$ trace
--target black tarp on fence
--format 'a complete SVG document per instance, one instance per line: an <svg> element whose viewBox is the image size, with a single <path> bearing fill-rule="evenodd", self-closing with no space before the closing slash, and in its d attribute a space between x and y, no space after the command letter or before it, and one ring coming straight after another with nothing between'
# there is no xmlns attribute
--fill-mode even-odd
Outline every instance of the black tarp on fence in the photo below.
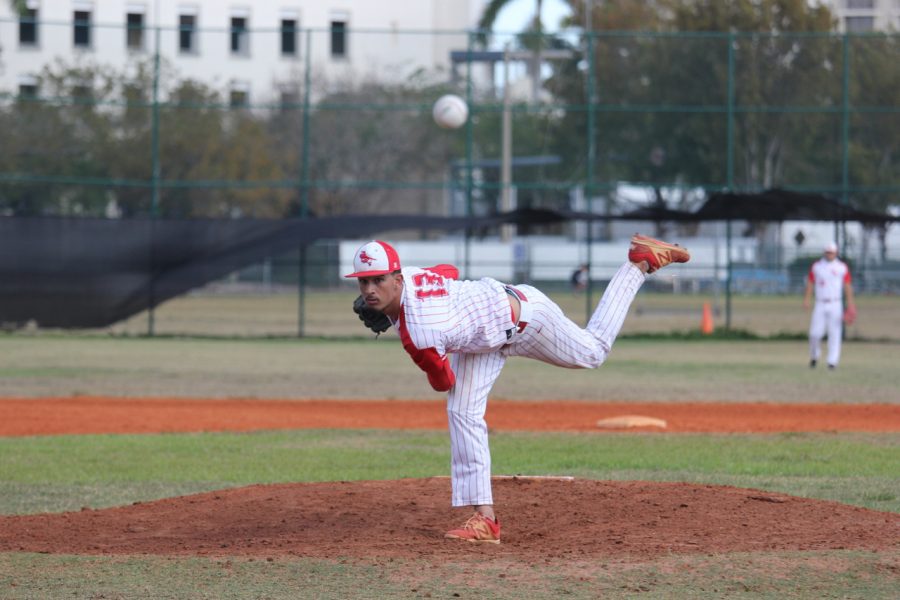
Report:
<svg viewBox="0 0 900 600"><path fill-rule="evenodd" d="M0 217L0 324L15 328L34 320L40 327L87 328L108 326L249 265L323 239L360 238L387 231L407 230L484 232L503 224L529 225L576 220L689 221L751 220L770 221L806 220L890 223L898 218L863 212L826 197L772 190L761 194L714 194L696 213L648 208L621 215L601 215L561 211L523 209L504 214L478 218L411 215L367 215L285 220L235 220L197 219L191 220Z"/></svg>

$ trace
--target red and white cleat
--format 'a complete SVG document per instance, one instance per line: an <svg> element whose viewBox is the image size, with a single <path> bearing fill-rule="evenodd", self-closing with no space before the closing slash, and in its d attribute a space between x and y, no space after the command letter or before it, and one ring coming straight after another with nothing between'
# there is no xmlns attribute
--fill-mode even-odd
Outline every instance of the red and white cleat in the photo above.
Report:
<svg viewBox="0 0 900 600"><path fill-rule="evenodd" d="M631 239L631 244L628 255L629 261L636 263L647 261L649 268L647 272L651 273L672 263L687 263L690 259L690 253L684 248L676 244L672 244L641 235L635 234Z"/></svg>
<svg viewBox="0 0 900 600"><path fill-rule="evenodd" d="M461 539L469 542L499 544L500 542L500 525L498 521L492 520L476 512L461 528L451 530L445 534L444 538L455 539Z"/></svg>

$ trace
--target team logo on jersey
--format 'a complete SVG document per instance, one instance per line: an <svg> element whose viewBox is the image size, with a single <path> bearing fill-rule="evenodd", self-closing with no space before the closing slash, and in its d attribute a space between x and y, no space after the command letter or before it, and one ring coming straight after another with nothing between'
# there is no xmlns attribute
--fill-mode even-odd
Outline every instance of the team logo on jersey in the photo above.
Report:
<svg viewBox="0 0 900 600"><path fill-rule="evenodd" d="M363 250L359 255L360 262L364 263L370 266L374 263L376 259L370 256Z"/></svg>
<svg viewBox="0 0 900 600"><path fill-rule="evenodd" d="M446 296L449 294L445 286L444 278L437 274L426 271L418 274L413 277L416 298L422 300L428 298L434 298Z"/></svg>

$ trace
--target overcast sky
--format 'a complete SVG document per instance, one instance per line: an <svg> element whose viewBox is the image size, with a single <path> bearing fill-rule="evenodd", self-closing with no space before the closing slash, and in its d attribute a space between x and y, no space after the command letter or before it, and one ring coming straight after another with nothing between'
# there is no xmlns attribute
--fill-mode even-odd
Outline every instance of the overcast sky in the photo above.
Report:
<svg viewBox="0 0 900 600"><path fill-rule="evenodd" d="M494 27L495 32L516 33L522 30L533 17L537 4L535 0L515 0L500 12ZM551 32L559 29L559 23L561 18L571 13L568 4L562 0L543 0L542 9L542 20L546 29Z"/></svg>

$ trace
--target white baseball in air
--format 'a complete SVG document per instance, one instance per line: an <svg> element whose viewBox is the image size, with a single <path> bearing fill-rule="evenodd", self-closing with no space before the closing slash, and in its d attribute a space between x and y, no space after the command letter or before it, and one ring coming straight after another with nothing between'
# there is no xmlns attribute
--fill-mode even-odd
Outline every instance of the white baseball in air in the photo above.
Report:
<svg viewBox="0 0 900 600"><path fill-rule="evenodd" d="M441 97L434 103L432 113L434 119L438 126L447 129L454 129L458 128L464 124L468 117L468 107L465 101L461 97L452 94L448 94Z"/></svg>

